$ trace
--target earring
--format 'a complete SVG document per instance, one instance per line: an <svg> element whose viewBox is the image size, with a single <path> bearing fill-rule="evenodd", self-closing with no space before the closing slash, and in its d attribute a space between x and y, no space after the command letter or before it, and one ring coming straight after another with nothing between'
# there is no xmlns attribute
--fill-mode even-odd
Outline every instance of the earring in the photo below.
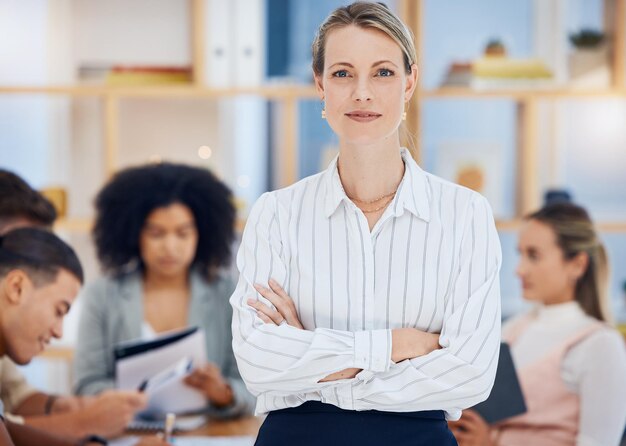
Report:
<svg viewBox="0 0 626 446"><path fill-rule="evenodd" d="M405 110L402 115L402 120L405 121L407 117L407 113Z"/></svg>
<svg viewBox="0 0 626 446"><path fill-rule="evenodd" d="M326 114L325 105L323 101L322 100L322 104L321 117L322 119L326 119Z"/></svg>

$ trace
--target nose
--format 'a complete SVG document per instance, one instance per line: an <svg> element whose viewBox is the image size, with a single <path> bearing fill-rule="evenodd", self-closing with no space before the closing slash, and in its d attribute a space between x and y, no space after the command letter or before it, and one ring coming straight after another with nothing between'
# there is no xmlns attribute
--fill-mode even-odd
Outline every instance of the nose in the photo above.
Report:
<svg viewBox="0 0 626 446"><path fill-rule="evenodd" d="M59 319L52 328L52 336L58 339L62 338L63 334L63 321Z"/></svg>
<svg viewBox="0 0 626 446"><path fill-rule="evenodd" d="M178 248L178 243L179 243L177 238L175 234L170 234L165 238L164 243L165 250L167 254L175 254Z"/></svg>
<svg viewBox="0 0 626 446"><path fill-rule="evenodd" d="M358 80L352 95L353 100L360 103L364 102L368 102L372 100L374 95L373 94L370 83L368 78L365 77Z"/></svg>

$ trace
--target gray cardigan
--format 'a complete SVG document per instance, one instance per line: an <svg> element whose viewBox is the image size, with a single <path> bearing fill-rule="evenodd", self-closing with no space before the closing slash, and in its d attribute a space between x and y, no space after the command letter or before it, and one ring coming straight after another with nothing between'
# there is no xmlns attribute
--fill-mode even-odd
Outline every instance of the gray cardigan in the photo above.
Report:
<svg viewBox="0 0 626 446"><path fill-rule="evenodd" d="M115 387L115 367L113 353L114 345L122 341L140 338L142 334L143 314L143 287L141 273L136 271L115 278L105 277L93 282L85 288L80 299L82 308L79 324L77 347L74 362L74 387L75 393L84 395L95 394ZM219 367L231 386L235 397L235 403L227 408L218 409L213 407L208 408L209 414L220 417L230 417L253 413L255 402L254 398L247 390L238 372L232 348L231 320L232 314L229 298L234 289L234 281L223 276L208 284L198 273L190 273L191 297L188 314L188 325L203 328L206 335L207 359Z"/></svg>

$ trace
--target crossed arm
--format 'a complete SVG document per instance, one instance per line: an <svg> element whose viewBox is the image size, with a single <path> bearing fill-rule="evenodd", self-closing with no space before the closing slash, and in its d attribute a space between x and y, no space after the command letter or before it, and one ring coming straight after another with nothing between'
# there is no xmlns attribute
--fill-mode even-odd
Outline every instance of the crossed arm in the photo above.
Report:
<svg viewBox="0 0 626 446"><path fill-rule="evenodd" d="M302 331L304 328L300 320L293 300L275 280L270 279L268 288L256 284L254 289L272 304L274 308L270 307L259 300L249 299L246 303L257 310L257 314L264 323L280 326L283 322ZM425 355L440 348L439 341L439 334L421 331L414 328L400 328L391 330L392 343L391 360L395 363ZM356 368L347 368L323 377L319 382L328 382L353 378L364 369Z"/></svg>
<svg viewBox="0 0 626 446"><path fill-rule="evenodd" d="M469 407L488 397L494 379L500 340L499 271L501 255L493 218L485 200L479 197L470 206L460 244L460 253L452 289L443 316L444 322L440 334L426 333L412 328L395 330L379 329L352 332L326 328L303 329L292 301L274 282L270 285L267 278L282 279L287 276L287 266L283 260L275 197L270 194L261 198L250 214L238 257L238 266L241 273L238 285L230 301L233 308L233 348L242 377L251 391L262 401L270 402L267 411L277 398L308 398L307 394L316 394L324 400L343 408L354 410L376 409L394 411L408 411L444 409L454 418L459 416L462 408Z"/></svg>

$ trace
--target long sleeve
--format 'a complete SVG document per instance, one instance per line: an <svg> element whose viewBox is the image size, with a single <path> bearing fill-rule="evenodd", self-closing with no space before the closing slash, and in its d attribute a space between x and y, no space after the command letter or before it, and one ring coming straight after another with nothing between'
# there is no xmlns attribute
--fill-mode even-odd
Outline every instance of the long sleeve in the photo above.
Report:
<svg viewBox="0 0 626 446"><path fill-rule="evenodd" d="M105 335L107 328L103 306L107 304L107 297L104 292L104 288L99 281L85 288L81 297L81 312L78 329L78 335L74 367L75 382L74 387L74 393L81 395L92 395L115 387L114 376L111 362L112 354L110 346L107 342Z"/></svg>
<svg viewBox="0 0 626 446"><path fill-rule="evenodd" d="M0 396L6 412L14 412L25 399L39 391L28 384L25 378L20 372L14 362L7 356L0 358Z"/></svg>
<svg viewBox="0 0 626 446"><path fill-rule="evenodd" d="M577 439L577 446L584 446L617 445L622 435L626 421L626 389L624 385L624 376L626 376L626 349L622 336L613 330L602 330L602 332L591 336L589 341L579 347L583 351L577 352L575 360L579 375L578 393L580 398L580 410L579 431Z"/></svg>
<svg viewBox="0 0 626 446"><path fill-rule="evenodd" d="M396 411L445 410L450 418L458 418L461 409L474 405L488 397L495 378L500 339L500 307L499 274L501 259L500 245L490 208L485 199L477 195L472 203L461 243L458 271L446 304L444 322L440 337L441 349L424 356L394 364L388 371L375 373L361 372L352 383L346 383L336 389L324 392L324 396L327 401L348 409L365 410L372 409Z"/></svg>
<svg viewBox="0 0 626 446"><path fill-rule="evenodd" d="M237 287L230 300L233 310L233 349L242 376L251 392L256 395L270 391L275 395L287 396L297 393L314 392L324 388L336 386L336 383L318 383L321 379L332 373L348 368L359 368L376 372L389 371L391 352L391 330L382 329L353 332L324 328L309 330L300 330L285 324L278 326L263 323L254 310L245 302L250 298L261 299L268 304L252 287L256 283L266 285L270 277L284 284L286 276L286 263L281 255L282 242L279 230L278 207L273 193L266 193L257 202L251 212L244 233L237 260L240 277Z"/></svg>
<svg viewBox="0 0 626 446"><path fill-rule="evenodd" d="M214 417L223 419L234 418L239 416L253 414L257 399L248 391L239 373L232 348L232 338L230 330L230 324L226 324L225 330L216 337L216 341L222 344L221 348L226 351L226 357L224 362L220 364L224 378L226 379L232 390L234 398L234 402L230 405L226 407L220 408L209 405L207 413ZM221 312L221 316L227 321L231 321L232 317L232 309L227 301L235 287L234 280L230 277L220 285L220 289L218 293L220 302L224 298L224 304L220 304Z"/></svg>

